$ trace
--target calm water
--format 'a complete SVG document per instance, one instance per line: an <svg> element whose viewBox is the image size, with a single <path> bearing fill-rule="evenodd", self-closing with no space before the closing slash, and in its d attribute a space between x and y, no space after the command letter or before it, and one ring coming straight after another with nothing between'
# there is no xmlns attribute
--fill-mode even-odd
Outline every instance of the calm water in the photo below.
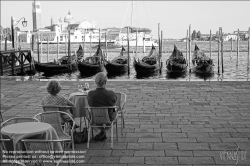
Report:
<svg viewBox="0 0 250 166"><path fill-rule="evenodd" d="M172 53L174 45L175 44L180 51L182 51L184 56L186 57L186 43L182 42L164 42L163 52L164 52L162 57L163 63L163 67L162 72L151 75L137 75L134 69L133 64L133 57L136 57L135 53L130 53L131 62L130 67L130 75L126 74L117 76L109 76L109 79L156 79L179 80L184 80L188 81L191 80L195 81L202 80L213 80L211 81L222 80L250 80L250 75L248 71L247 72L248 42L246 41L240 41L239 46L238 66L236 65L237 57L237 48L236 41L234 41L231 53L231 42L224 42L224 50L223 57L224 73L221 73L221 56L219 57L220 65L220 74L218 74L218 42L212 42L212 52L211 57L214 62L214 74L208 75L197 75L192 72L187 72L186 74L174 77L171 77L166 74L166 61ZM90 79L94 76L89 77L81 75L79 71L75 71L71 73L66 73L58 75L48 76L43 75L43 73L37 73L35 76L36 79L56 79L67 80ZM207 56L210 56L210 46L209 42L196 42L199 48L204 51ZM49 50L50 50L49 61L52 61L57 58L56 51L56 45L50 45ZM109 60L119 55L120 49L108 49ZM47 62L47 45L43 44L43 54L41 58L41 62ZM142 48L139 48L139 53L137 53L137 57L141 59L143 56L147 55L151 48L146 48L146 53L142 54ZM64 51L66 46L63 43L60 47L60 53L59 58L65 55ZM90 56L90 49L89 45L85 45L86 50L85 57ZM77 44L71 46L71 50L77 50L78 46ZM191 50L194 50L194 42L192 42ZM92 48L92 56L96 49ZM25 47L29 48L29 44L21 48ZM130 48L130 51L136 49L134 48ZM37 59L36 55L33 56ZM124 55L127 56L127 54Z"/></svg>

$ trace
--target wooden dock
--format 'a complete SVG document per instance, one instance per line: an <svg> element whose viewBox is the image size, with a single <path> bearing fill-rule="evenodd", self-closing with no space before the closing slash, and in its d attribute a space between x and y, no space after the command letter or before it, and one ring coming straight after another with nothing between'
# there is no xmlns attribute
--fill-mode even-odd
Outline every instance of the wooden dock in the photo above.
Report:
<svg viewBox="0 0 250 166"><path fill-rule="evenodd" d="M9 75L24 74L27 72L31 72L35 70L32 56L31 55L31 50L9 50L7 51L0 51L0 74L1 76L5 75Z"/></svg>

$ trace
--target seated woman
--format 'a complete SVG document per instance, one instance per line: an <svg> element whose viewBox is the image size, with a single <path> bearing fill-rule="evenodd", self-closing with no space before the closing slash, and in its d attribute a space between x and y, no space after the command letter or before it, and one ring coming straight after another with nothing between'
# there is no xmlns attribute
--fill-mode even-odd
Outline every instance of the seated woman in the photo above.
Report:
<svg viewBox="0 0 250 166"><path fill-rule="evenodd" d="M47 86L47 90L48 94L47 95L43 97L41 104L47 106L45 105L62 106L73 106L73 110L63 109L59 111L61 111L65 112L71 115L72 118L73 116L73 112L75 109L75 104L67 99L63 96L57 94L60 92L61 88L60 82L53 80L49 82ZM66 115L64 119L64 120L68 121Z"/></svg>

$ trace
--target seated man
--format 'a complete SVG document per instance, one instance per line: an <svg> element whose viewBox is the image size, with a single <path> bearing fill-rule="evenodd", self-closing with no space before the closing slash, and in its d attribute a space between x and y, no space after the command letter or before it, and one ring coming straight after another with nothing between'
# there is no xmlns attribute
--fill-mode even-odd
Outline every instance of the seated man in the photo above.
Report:
<svg viewBox="0 0 250 166"><path fill-rule="evenodd" d="M107 80L107 76L105 73L101 72L97 74L95 78L95 82L97 86L95 90L91 90L88 94L87 98L89 106L92 107L100 107L111 106L115 106L115 105L117 98L116 94L112 91L105 88ZM100 128L101 132L97 135L95 136L95 140L103 140L107 138L105 130L102 128ZM116 116L117 112L113 112L115 111L112 109L108 111L110 120L111 122Z"/></svg>

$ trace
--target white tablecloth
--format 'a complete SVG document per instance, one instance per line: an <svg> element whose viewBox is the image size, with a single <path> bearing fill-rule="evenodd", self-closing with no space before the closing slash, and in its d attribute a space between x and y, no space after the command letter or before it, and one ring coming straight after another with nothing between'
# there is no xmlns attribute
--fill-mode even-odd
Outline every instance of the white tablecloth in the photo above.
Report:
<svg viewBox="0 0 250 166"><path fill-rule="evenodd" d="M75 104L76 110L74 113L74 118L83 117L88 117L88 113L86 109L85 108L87 105L88 107L87 94L87 93L78 92L74 92L69 95L69 100L73 102Z"/></svg>
<svg viewBox="0 0 250 166"><path fill-rule="evenodd" d="M43 134L43 138L41 139L50 140L57 140L59 139L57 134L55 130L50 124L41 122L22 122L24 123L19 123L8 125L4 127L1 129L1 133L4 135L6 135L12 139L13 140L13 144L14 150L21 150L23 149L19 149L18 143L20 140L39 135ZM53 150L57 150L62 151L62 147L60 143L58 141L57 143L53 143Z"/></svg>

